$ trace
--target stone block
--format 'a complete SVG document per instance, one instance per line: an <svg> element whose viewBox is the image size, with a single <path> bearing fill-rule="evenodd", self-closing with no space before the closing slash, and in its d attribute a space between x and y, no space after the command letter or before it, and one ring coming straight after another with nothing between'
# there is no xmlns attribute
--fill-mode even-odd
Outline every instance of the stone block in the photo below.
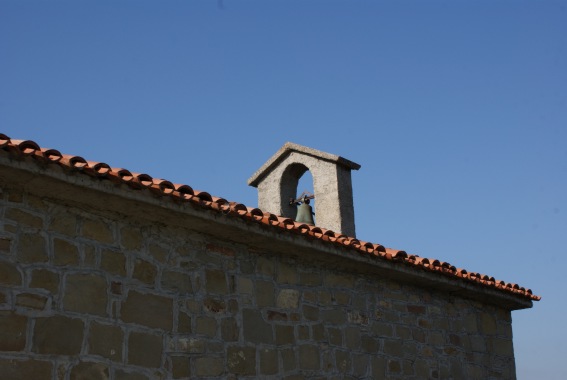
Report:
<svg viewBox="0 0 567 380"><path fill-rule="evenodd" d="M140 228L134 228L129 226L125 226L120 229L120 242L123 248L127 250L135 251L139 251L142 247L143 243L143 239L142 234Z"/></svg>
<svg viewBox="0 0 567 380"><path fill-rule="evenodd" d="M121 309L121 319L125 322L130 323L134 323L154 328L158 328L171 331L173 323L173 300L167 297L150 294L145 294L134 291L130 291L127 299L123 303Z"/></svg>
<svg viewBox="0 0 567 380"><path fill-rule="evenodd" d="M259 350L260 368L260 375L274 375L278 373L279 366L278 355L277 350L265 348Z"/></svg>
<svg viewBox="0 0 567 380"><path fill-rule="evenodd" d="M125 255L121 252L107 249L103 249L101 253L101 263L100 265L101 269L111 274L121 276L123 277L126 276L126 259Z"/></svg>
<svg viewBox="0 0 567 380"><path fill-rule="evenodd" d="M355 378L365 378L369 370L369 360L370 356L368 355L354 354L352 357L352 373Z"/></svg>
<svg viewBox="0 0 567 380"><path fill-rule="evenodd" d="M72 367L70 375L70 380L105 380L109 379L109 370L107 366L102 363L90 362L86 362L82 361Z"/></svg>
<svg viewBox="0 0 567 380"><path fill-rule="evenodd" d="M491 352L494 352L496 355L508 357L513 357L514 355L512 340L506 339L491 339L492 341L492 348Z"/></svg>
<svg viewBox="0 0 567 380"><path fill-rule="evenodd" d="M83 221L82 232L82 236L100 242L100 243L111 244L114 242L114 236L111 225L105 221L97 219L87 219Z"/></svg>
<svg viewBox="0 0 567 380"><path fill-rule="evenodd" d="M324 283L325 286L333 288L335 287L339 287L352 289L354 286L354 277L350 275L344 274L340 274L330 273L325 276Z"/></svg>
<svg viewBox="0 0 567 380"><path fill-rule="evenodd" d="M370 336L363 335L361 338L361 347L362 349L365 353L374 354L378 353L380 346L379 341L376 339Z"/></svg>
<svg viewBox="0 0 567 380"><path fill-rule="evenodd" d="M206 283L206 288L207 292L215 294L228 294L228 286L226 277L225 272L221 270L208 269L205 271Z"/></svg>
<svg viewBox="0 0 567 380"><path fill-rule="evenodd" d="M245 341L253 343L260 343L273 344L274 340L273 336L272 325L264 321L259 310L251 309L245 309L242 311L243 329L244 337Z"/></svg>
<svg viewBox="0 0 567 380"><path fill-rule="evenodd" d="M300 326L296 326L297 332L297 336L299 340L310 340L310 331L309 326L303 325L298 325Z"/></svg>
<svg viewBox="0 0 567 380"><path fill-rule="evenodd" d="M297 363L296 356L295 352L293 348L288 348L284 349L278 349L281 360L283 372L289 372L295 370L297 367Z"/></svg>
<svg viewBox="0 0 567 380"><path fill-rule="evenodd" d="M192 293L192 286L191 277L189 274L177 271L167 270L162 271L161 283L162 287L166 289L176 290L175 291L181 294L188 294Z"/></svg>
<svg viewBox="0 0 567 380"><path fill-rule="evenodd" d="M216 319L209 317L198 317L196 320L196 327L195 331L197 334L204 335L211 338L216 336L217 326Z"/></svg>
<svg viewBox="0 0 567 380"><path fill-rule="evenodd" d="M44 295L31 293L21 293L16 296L16 305L21 307L39 310L43 310L48 302L48 298Z"/></svg>
<svg viewBox="0 0 567 380"><path fill-rule="evenodd" d="M232 374L240 375L245 376L252 376L256 375L256 349L253 347L229 346L227 349L227 364L228 372Z"/></svg>
<svg viewBox="0 0 567 380"><path fill-rule="evenodd" d="M22 284L22 276L16 265L12 263L5 261L0 261L0 284L5 285L16 285L18 286Z"/></svg>
<svg viewBox="0 0 567 380"><path fill-rule="evenodd" d="M337 309L323 310L320 311L321 319L326 322L337 325L345 323L347 319L346 312L339 308L335 308Z"/></svg>
<svg viewBox="0 0 567 380"><path fill-rule="evenodd" d="M385 373L386 375L386 359L382 357L377 357L375 356L371 358L371 362L372 378L377 379L382 379L386 378Z"/></svg>
<svg viewBox="0 0 567 380"><path fill-rule="evenodd" d="M346 373L350 372L352 364L351 352L347 351L343 351L337 350L339 351L335 351L335 363L337 370L341 373Z"/></svg>
<svg viewBox="0 0 567 380"><path fill-rule="evenodd" d="M105 358L118 362L122 361L122 349L124 337L122 329L118 326L100 324L99 322L93 321L90 327L88 346L88 350L89 354L99 355Z"/></svg>
<svg viewBox="0 0 567 380"><path fill-rule="evenodd" d="M300 276L300 284L306 286L320 286L322 283L322 275L319 273L301 273Z"/></svg>
<svg viewBox="0 0 567 380"><path fill-rule="evenodd" d="M254 288L252 280L248 278L244 277L238 277L237 282L237 289L239 294L250 294L250 295L254 293Z"/></svg>
<svg viewBox="0 0 567 380"><path fill-rule="evenodd" d="M13 221L20 225L22 225L34 228L41 229L43 226L43 220L42 218L31 213L30 212L15 208L8 208L5 212L5 218Z"/></svg>
<svg viewBox="0 0 567 380"><path fill-rule="evenodd" d="M31 274L30 288L40 288L45 289L49 291L53 294L58 293L59 287L59 274L55 272L51 271L47 269L34 269Z"/></svg>
<svg viewBox="0 0 567 380"><path fill-rule="evenodd" d="M343 344L342 330L339 328L335 328L329 327L327 328L327 332L329 339L329 343L332 345L338 346L342 346Z"/></svg>
<svg viewBox="0 0 567 380"><path fill-rule="evenodd" d="M135 260L134 267L133 278L138 280L146 284L151 285L155 284L157 273L157 267L152 263L148 261L139 258Z"/></svg>
<svg viewBox="0 0 567 380"><path fill-rule="evenodd" d="M35 322L32 351L39 354L58 355L80 355L83 338L83 320L57 315L49 317L37 318Z"/></svg>
<svg viewBox="0 0 567 380"><path fill-rule="evenodd" d="M11 251L11 247L12 239L5 237L0 237L0 253L10 253Z"/></svg>
<svg viewBox="0 0 567 380"><path fill-rule="evenodd" d="M348 293L339 291L335 291L333 297L336 303L340 305L349 305L350 303L350 296Z"/></svg>
<svg viewBox="0 0 567 380"><path fill-rule="evenodd" d="M303 313L303 317L307 320L311 321L315 321L319 320L319 308L314 306L304 305L303 305L302 309Z"/></svg>
<svg viewBox="0 0 567 380"><path fill-rule="evenodd" d="M239 337L239 330L237 322L235 318L224 318L221 322L221 336L223 341L228 342L237 341Z"/></svg>
<svg viewBox="0 0 567 380"><path fill-rule="evenodd" d="M320 323L311 326L311 337L314 341L321 342L326 341L324 324Z"/></svg>
<svg viewBox="0 0 567 380"><path fill-rule="evenodd" d="M345 337L345 341L346 347L347 347L352 350L358 350L360 347L361 341L361 337L359 328L355 327L348 327L344 329Z"/></svg>
<svg viewBox="0 0 567 380"><path fill-rule="evenodd" d="M404 353L403 345L401 340L386 340L384 343L384 353L389 356L399 357L403 357Z"/></svg>
<svg viewBox="0 0 567 380"><path fill-rule="evenodd" d="M66 288L63 303L65 310L103 316L107 315L108 293L108 286L105 278L94 274L69 274L66 278Z"/></svg>
<svg viewBox="0 0 567 380"><path fill-rule="evenodd" d="M177 332L187 334L185 333L190 333L192 332L191 325L191 317L187 314L183 312L179 312L178 319L178 325Z"/></svg>
<svg viewBox="0 0 567 380"><path fill-rule="evenodd" d="M0 351L21 351L24 349L26 341L27 319L25 316L18 315L9 311L0 311Z"/></svg>
<svg viewBox="0 0 567 380"><path fill-rule="evenodd" d="M65 240L54 238L53 241L54 252L54 256L53 261L55 265L78 265L80 261L79 256L78 248L73 244Z"/></svg>
<svg viewBox="0 0 567 380"><path fill-rule="evenodd" d="M481 330L484 334L493 335L491 334L496 334L497 330L497 326L495 317L487 312L483 312L481 315Z"/></svg>
<svg viewBox="0 0 567 380"><path fill-rule="evenodd" d="M271 277L273 276L275 271L275 267L274 262L275 262L275 258L262 255L258 257L256 264L256 273L266 275Z"/></svg>
<svg viewBox="0 0 567 380"><path fill-rule="evenodd" d="M275 305L275 296L274 298L275 291L273 283L268 281L256 280L256 302L258 307L270 307Z"/></svg>
<svg viewBox="0 0 567 380"><path fill-rule="evenodd" d="M282 345L295 344L294 328L293 326L285 325L276 325L275 328L276 339L276 343L278 346Z"/></svg>
<svg viewBox="0 0 567 380"><path fill-rule="evenodd" d="M300 295L298 290L292 289L282 289L278 294L276 303L277 307L287 309L294 309L298 308L299 304L299 297Z"/></svg>
<svg viewBox="0 0 567 380"><path fill-rule="evenodd" d="M52 379L52 363L47 361L43 361L30 359L26 360L17 360L2 358L0 358L0 373L2 378L8 380L21 380L44 379Z"/></svg>
<svg viewBox="0 0 567 380"><path fill-rule="evenodd" d="M402 366L400 361L398 360L388 360L388 370L390 374L396 374L401 372L402 370Z"/></svg>
<svg viewBox="0 0 567 380"><path fill-rule="evenodd" d="M150 333L134 331L130 333L128 340L128 363L144 367L158 368L161 367L162 360L163 342L162 336Z"/></svg>
<svg viewBox="0 0 567 380"><path fill-rule="evenodd" d="M18 256L18 260L22 263L39 263L48 261L48 253L47 249L46 240L42 235L38 234L22 234L19 239L17 251Z"/></svg>
<svg viewBox="0 0 567 380"><path fill-rule="evenodd" d="M320 359L319 350L318 346L309 344L299 345L299 365L301 369L306 370L311 370L316 371L320 370Z"/></svg>
<svg viewBox="0 0 567 380"><path fill-rule="evenodd" d="M198 378L199 376L203 377L210 376L210 377L219 376L224 373L224 361L222 358L210 357L202 357L194 359L195 374Z"/></svg>
<svg viewBox="0 0 567 380"><path fill-rule="evenodd" d="M188 357L184 356L171 356L170 358L171 366L171 370L172 378L175 379L189 378L191 376L190 367L190 361Z"/></svg>
<svg viewBox="0 0 567 380"><path fill-rule="evenodd" d="M149 254L153 257L158 261L162 263L166 262L168 258L168 249L159 245L155 244L150 244L149 247Z"/></svg>
<svg viewBox="0 0 567 380"><path fill-rule="evenodd" d="M297 284L297 268L293 266L283 262L279 262L277 268L277 282L281 284Z"/></svg>
<svg viewBox="0 0 567 380"><path fill-rule="evenodd" d="M77 229L77 215L66 212L61 212L53 215L48 228L51 231L58 232L71 237L75 237Z"/></svg>
<svg viewBox="0 0 567 380"><path fill-rule="evenodd" d="M404 340L408 340L412 338L412 334L411 329L405 326L396 325L395 329L396 333L396 337Z"/></svg>

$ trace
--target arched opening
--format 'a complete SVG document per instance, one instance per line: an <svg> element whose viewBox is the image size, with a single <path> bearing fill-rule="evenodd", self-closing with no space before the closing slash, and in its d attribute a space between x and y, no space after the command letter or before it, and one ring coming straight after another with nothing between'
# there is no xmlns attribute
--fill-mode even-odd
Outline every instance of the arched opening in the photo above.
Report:
<svg viewBox="0 0 567 380"><path fill-rule="evenodd" d="M282 216L295 219L297 211L297 206L290 203L290 199L295 199L300 196L303 191L307 191L310 193L314 193L314 184L312 175L308 168L304 165L299 163L293 163L285 169L281 178L280 188L280 192L282 208ZM314 208L314 200L311 200L310 205Z"/></svg>

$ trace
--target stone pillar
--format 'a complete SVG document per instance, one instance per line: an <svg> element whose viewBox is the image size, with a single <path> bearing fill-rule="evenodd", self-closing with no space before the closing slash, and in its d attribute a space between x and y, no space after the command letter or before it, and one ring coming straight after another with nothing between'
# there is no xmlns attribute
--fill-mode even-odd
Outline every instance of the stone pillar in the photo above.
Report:
<svg viewBox="0 0 567 380"><path fill-rule="evenodd" d="M312 174L317 214L315 218L317 226L355 237L355 231L353 197L351 175L351 170L358 170L361 166L341 157L296 144L288 142L272 157L248 180L248 184L258 188L258 207L264 211L291 218L296 218L296 207L289 204L289 200L298 196L297 191L298 181L308 169Z"/></svg>

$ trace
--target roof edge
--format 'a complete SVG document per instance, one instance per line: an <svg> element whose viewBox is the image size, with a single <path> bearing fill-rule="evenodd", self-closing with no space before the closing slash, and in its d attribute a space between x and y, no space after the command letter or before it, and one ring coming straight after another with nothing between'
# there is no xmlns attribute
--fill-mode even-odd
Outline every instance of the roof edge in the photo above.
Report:
<svg viewBox="0 0 567 380"><path fill-rule="evenodd" d="M340 156L328 153L291 142L287 142L247 180L247 184L250 186L256 187L267 174L274 167L292 152L297 152L312 156L326 161L333 162L350 170L360 170L361 165Z"/></svg>

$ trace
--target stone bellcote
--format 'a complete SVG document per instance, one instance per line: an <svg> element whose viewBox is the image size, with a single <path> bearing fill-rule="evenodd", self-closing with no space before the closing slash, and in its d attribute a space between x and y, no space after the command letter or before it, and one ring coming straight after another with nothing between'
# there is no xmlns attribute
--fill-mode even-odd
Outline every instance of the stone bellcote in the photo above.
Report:
<svg viewBox="0 0 567 380"><path fill-rule="evenodd" d="M341 157L296 144L288 142L259 169L248 181L249 186L258 187L258 207L264 211L291 218L296 218L296 206L289 204L289 200L299 195L297 189L299 180L308 169L311 173L313 178L313 192L315 196L316 212L315 218L317 226L353 237L355 236L355 231L353 197L351 175L351 170L358 170L360 165Z"/></svg>

